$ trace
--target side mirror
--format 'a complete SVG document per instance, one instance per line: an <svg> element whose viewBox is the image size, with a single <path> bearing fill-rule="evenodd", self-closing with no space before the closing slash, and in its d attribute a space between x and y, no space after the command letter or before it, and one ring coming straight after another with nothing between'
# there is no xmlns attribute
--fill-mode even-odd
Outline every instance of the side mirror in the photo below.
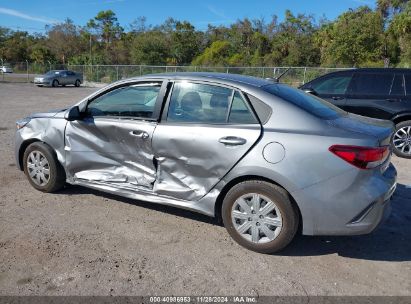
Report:
<svg viewBox="0 0 411 304"><path fill-rule="evenodd" d="M314 89L310 88L306 88L302 90L305 91L303 92L314 95L315 96L319 95L318 94Z"/></svg>
<svg viewBox="0 0 411 304"><path fill-rule="evenodd" d="M81 118L81 113L78 106L74 106L67 112L65 118L67 121L71 121L80 120Z"/></svg>

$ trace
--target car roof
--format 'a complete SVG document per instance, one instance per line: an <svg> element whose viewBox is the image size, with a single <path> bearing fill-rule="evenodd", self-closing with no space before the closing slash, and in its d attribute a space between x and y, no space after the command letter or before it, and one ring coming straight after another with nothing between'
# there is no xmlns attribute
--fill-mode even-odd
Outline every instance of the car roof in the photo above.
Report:
<svg viewBox="0 0 411 304"><path fill-rule="evenodd" d="M398 72L401 73L411 73L411 69L405 68L352 68L348 68L346 69L341 70L333 72L332 72L322 75L323 76L329 75L331 74L355 72L363 72L367 73L368 72L373 73L371 72L388 73Z"/></svg>
<svg viewBox="0 0 411 304"><path fill-rule="evenodd" d="M182 80L186 79L195 80L215 80L221 82L229 83L234 84L242 84L251 86L256 87L261 87L269 84L273 84L275 82L270 79L265 79L256 77L237 74L224 73L204 72L176 72L174 73L165 73L153 74L145 75L146 78L157 77L168 79L177 80L181 79ZM139 77L135 79L142 79Z"/></svg>

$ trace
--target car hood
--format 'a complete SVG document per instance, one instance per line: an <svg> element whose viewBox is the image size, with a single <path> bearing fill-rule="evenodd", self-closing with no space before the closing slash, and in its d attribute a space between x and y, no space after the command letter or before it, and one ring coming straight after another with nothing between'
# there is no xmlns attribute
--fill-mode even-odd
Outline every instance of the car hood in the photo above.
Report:
<svg viewBox="0 0 411 304"><path fill-rule="evenodd" d="M29 118L52 118L59 114L64 113L67 109L68 108L63 108L65 109L51 110L46 112L34 113L29 116Z"/></svg>
<svg viewBox="0 0 411 304"><path fill-rule="evenodd" d="M349 131L363 134L374 137L378 139L381 145L387 145L390 143L390 139L395 129L394 125L391 121L372 118L358 115L350 113L346 115L329 121L330 124L334 127L343 129Z"/></svg>

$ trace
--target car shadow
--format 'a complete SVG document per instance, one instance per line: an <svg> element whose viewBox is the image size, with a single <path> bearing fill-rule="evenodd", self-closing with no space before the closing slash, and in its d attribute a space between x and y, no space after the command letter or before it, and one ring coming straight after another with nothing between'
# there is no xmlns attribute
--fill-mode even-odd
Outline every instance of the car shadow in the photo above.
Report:
<svg viewBox="0 0 411 304"><path fill-rule="evenodd" d="M300 235L286 248L280 254L286 256L318 256L332 254L337 254L344 257L369 260L382 261L395 261L399 262L411 260L411 186L407 186L402 184L398 184L397 189L392 198L392 212L388 219L382 223L376 230L369 234L357 236L313 237Z"/></svg>
<svg viewBox="0 0 411 304"><path fill-rule="evenodd" d="M92 194L96 196L113 200L124 203L141 207L177 216L182 217L201 222L213 225L222 226L222 224L217 219L198 213L176 207L154 203L137 200L124 197L84 187L71 185L56 193L57 194L73 195L86 194Z"/></svg>
<svg viewBox="0 0 411 304"><path fill-rule="evenodd" d="M275 255L288 256L317 256L333 254L337 254L344 257L359 259L381 261L394 261L398 262L411 260L411 186L407 186L399 183L392 199L392 212L389 218L378 227L372 234L357 236L307 236L297 235L291 244L283 250ZM174 207L157 204L130 199L78 186L70 186L59 192L61 194L69 195L90 194L149 209L213 225L220 226L222 225L219 220L204 215Z"/></svg>

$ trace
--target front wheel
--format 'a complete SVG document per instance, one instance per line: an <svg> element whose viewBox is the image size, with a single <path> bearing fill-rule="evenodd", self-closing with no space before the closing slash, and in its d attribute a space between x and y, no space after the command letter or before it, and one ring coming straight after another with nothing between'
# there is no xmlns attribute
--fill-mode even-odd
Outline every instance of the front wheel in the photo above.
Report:
<svg viewBox="0 0 411 304"><path fill-rule="evenodd" d="M59 83L56 79L52 81L52 87L56 87L60 84Z"/></svg>
<svg viewBox="0 0 411 304"><path fill-rule="evenodd" d="M47 144L40 142L35 142L28 146L24 153L23 159L24 171L31 185L38 190L45 192L53 192L63 188L65 181L65 173L63 168L57 159L54 152Z"/></svg>
<svg viewBox="0 0 411 304"><path fill-rule="evenodd" d="M75 87L80 87L80 83L81 84L80 80L76 80L75 83Z"/></svg>
<svg viewBox="0 0 411 304"><path fill-rule="evenodd" d="M411 120L407 121L405 121L400 123L396 125L396 129L394 134L392 138L392 143L393 151L397 156L405 158L411 159Z"/></svg>
<svg viewBox="0 0 411 304"><path fill-rule="evenodd" d="M251 250L262 253L271 253L278 252L289 244L292 240L297 232L299 221L298 213L292 203L287 192L282 188L278 186L267 182L255 180L250 180L238 184L231 188L224 199L222 207L222 216L224 224L228 232L235 241L244 247Z"/></svg>

